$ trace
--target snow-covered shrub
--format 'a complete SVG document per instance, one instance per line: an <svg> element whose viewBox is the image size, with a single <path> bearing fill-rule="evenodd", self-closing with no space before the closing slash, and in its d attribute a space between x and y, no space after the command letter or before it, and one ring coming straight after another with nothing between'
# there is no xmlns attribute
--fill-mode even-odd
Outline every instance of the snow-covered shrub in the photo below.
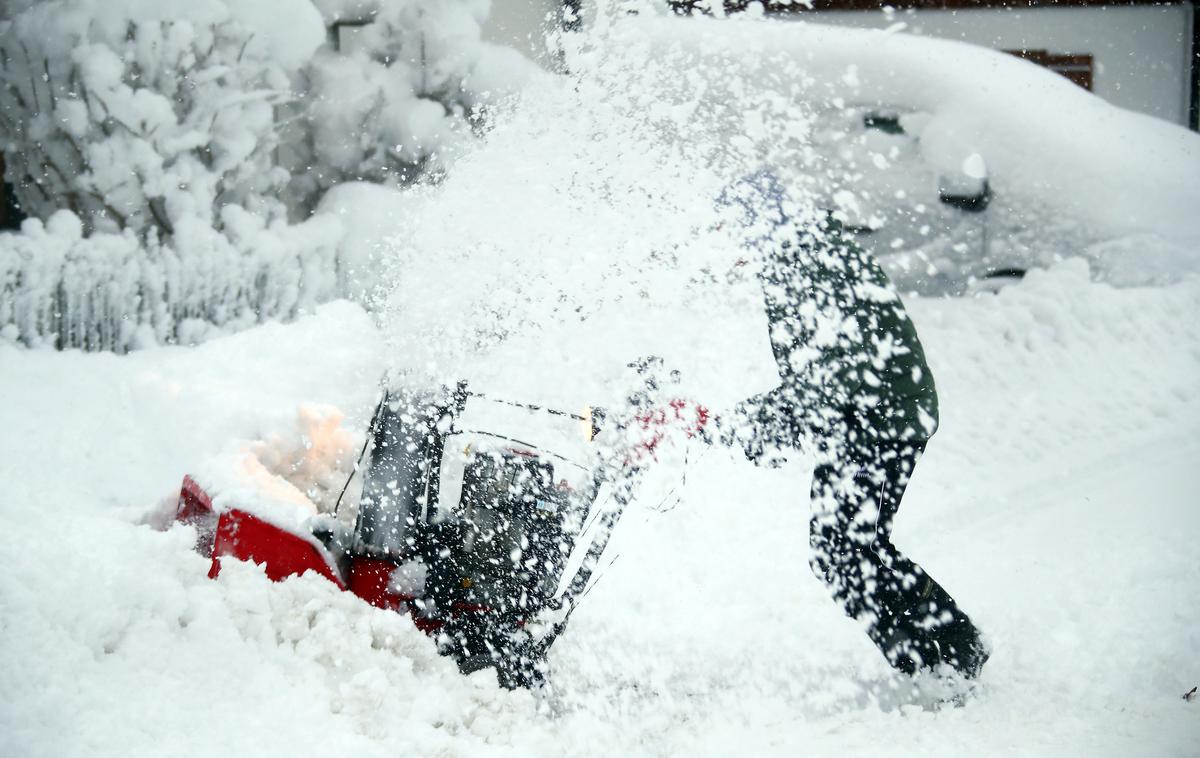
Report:
<svg viewBox="0 0 1200 758"><path fill-rule="evenodd" d="M304 132L293 189L305 211L314 209L325 189L344 181L366 181L404 187L423 177L438 177L483 126L484 107L509 93L537 70L535 66L515 51L481 42L479 30L489 11L488 0L445 0L433 3L414 0L316 0L330 26L349 20L366 22L339 33L340 38L316 53L304 73Z"/></svg>
<svg viewBox="0 0 1200 758"><path fill-rule="evenodd" d="M0 234L0 325L5 337L25 344L121 351L153 342L195 342L210 333L274 318L286 318L346 291L336 252L342 225L328 216L289 226L283 197L290 175L277 162L279 106L293 97L291 78L326 37L320 15L308 1L278 0L144 2L140 0L15 0L0 15L0 147L22 208L32 217L18 234Z"/></svg>
<svg viewBox="0 0 1200 758"><path fill-rule="evenodd" d="M82 222L70 211L57 211L44 223L36 219L26 220L20 233L0 233L0 336L28 345L120 351L160 343L193 343L212 333L243 327L271 318L289 319L343 293L347 287L336 257L343 226L328 213L291 226L281 219L267 224L254 215L240 209L228 211L225 232L220 232L194 218L183 218L172 244L139 240L131 229L119 233L97 232L84 236Z"/></svg>
<svg viewBox="0 0 1200 758"><path fill-rule="evenodd" d="M256 214L267 224L285 213L279 196L289 177L275 164L276 130L275 106L289 96L288 66L296 66L324 37L317 15L310 5L264 0L241 3L167 1L155 4L125 0L55 0L51 2L17 2L9 7L9 18L0 21L0 144L6 158L6 176L27 214L45 219L59 209L69 209L83 221L85 231L132 231L145 240L170 240L186 225L225 230L235 208ZM288 12L290 41L281 47L278 37L260 33L266 10L296 7Z"/></svg>
<svg viewBox="0 0 1200 758"><path fill-rule="evenodd" d="M23 343L121 351L152 342L194 342L210 332L271 318L285 318L334 296L363 298L376 278L369 255L343 261L339 245L344 226L336 215L321 214L290 226L288 216L306 218L327 188L352 177L398 187L443 170L451 156L472 140L482 111L538 69L514 51L481 43L479 26L489 10L487 1L320 0L327 20L365 19L350 50L327 47L325 21L310 0L49 0L13 0L0 6L0 149L6 157L6 175L30 221L19 234L0 235L0 328L5 338Z"/></svg>

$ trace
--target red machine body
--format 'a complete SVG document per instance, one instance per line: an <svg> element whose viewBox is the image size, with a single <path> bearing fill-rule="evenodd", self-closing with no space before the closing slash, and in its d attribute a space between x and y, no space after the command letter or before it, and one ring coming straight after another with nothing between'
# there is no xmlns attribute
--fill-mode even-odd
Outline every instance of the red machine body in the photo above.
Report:
<svg viewBox="0 0 1200 758"><path fill-rule="evenodd" d="M361 556L352 557L344 577L333 555L311 539L236 508L219 513L214 509L210 495L190 476L185 476L178 501L175 520L198 527L197 551L212 558L208 578L216 578L220 572L223 558L228 557L262 566L268 578L276 582L311 571L329 580L342 590L350 592L373 606L403 614L411 614L415 627L428 634L436 634L445 624L445 620L421 616L412 596L391 590L391 576L398 566L391 560ZM451 611L453 616L490 612L485 606L456 603Z"/></svg>
<svg viewBox="0 0 1200 758"><path fill-rule="evenodd" d="M261 565L270 580L278 581L312 571L326 578L343 590L352 589L346 579L341 576L334 557L307 535L298 534L237 508L219 513L214 509L210 495L189 475L183 481L176 512L176 521L196 526L200 532L196 550L213 559L207 576L214 578L220 573L222 558L229 557ZM355 592L373 604L388 607L377 601L377 595L366 595ZM363 584L364 592L371 587ZM392 607L407 612L407 608ZM386 574L383 585L386 590Z"/></svg>

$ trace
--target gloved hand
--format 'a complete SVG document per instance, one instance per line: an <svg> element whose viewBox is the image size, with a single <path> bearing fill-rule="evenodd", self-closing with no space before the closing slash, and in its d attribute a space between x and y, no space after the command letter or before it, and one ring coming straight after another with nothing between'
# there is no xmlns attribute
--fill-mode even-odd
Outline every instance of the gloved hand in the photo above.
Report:
<svg viewBox="0 0 1200 758"><path fill-rule="evenodd" d="M636 465L652 460L657 460L656 449L669 437L678 435L690 438L698 435L704 438L711 416L709 410L699 403L679 396L680 373L675 370L667 371L661 358L649 355L629 364L631 389L626 393L629 412L623 420L628 461Z"/></svg>
<svg viewBox="0 0 1200 758"><path fill-rule="evenodd" d="M803 444L802 421L797 415L784 387L780 386L769 392L754 396L736 405L730 413L722 415L716 418L717 442L730 447L740 447L748 460L760 466L775 468L787 462L782 450L786 448L798 449Z"/></svg>

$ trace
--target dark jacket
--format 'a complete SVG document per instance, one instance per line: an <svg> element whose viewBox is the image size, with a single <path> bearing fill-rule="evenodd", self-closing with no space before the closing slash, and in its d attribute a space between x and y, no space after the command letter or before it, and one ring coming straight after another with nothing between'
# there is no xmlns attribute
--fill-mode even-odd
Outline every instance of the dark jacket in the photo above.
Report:
<svg viewBox="0 0 1200 758"><path fill-rule="evenodd" d="M757 423L780 423L785 416L789 433L820 437L836 433L843 421L874 439L925 441L936 431L938 420L937 391L916 331L888 277L868 254L844 234L839 224L830 218L813 229L799 229L791 240L764 245L762 283L773 351L781 379L780 387L755 401Z"/></svg>

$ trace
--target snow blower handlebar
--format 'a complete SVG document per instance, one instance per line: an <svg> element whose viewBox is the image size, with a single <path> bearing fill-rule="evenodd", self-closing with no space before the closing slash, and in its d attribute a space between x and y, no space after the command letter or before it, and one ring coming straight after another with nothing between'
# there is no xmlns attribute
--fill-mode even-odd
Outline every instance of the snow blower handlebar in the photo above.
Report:
<svg viewBox="0 0 1200 758"><path fill-rule="evenodd" d="M562 613L562 617L552 624L548 632L536 643L535 652L541 656L565 629L571 616L586 593L597 566L608 545L617 523L630 503L643 470L648 464L658 462L657 449L673 433L682 433L688 438L707 435L707 426L715 419L707 407L695 402L680 398L671 399L661 406L651 405L648 393L641 398L631 399L631 404L640 409L627 424L618 424L617 433L633 431L633 444L626 450L611 457L622 461L616 466L602 467L597 476L597 489L606 477L612 485L614 506L601 512L599 516L598 533L589 547L579 568L554 606L552 611ZM658 389L653 380L647 380L648 390Z"/></svg>
<svg viewBox="0 0 1200 758"><path fill-rule="evenodd" d="M702 434L712 418L706 407L683 399L665 399L653 375L661 360L638 366L637 391L627 394L628 410L610 417L599 409L577 414L469 391L465 382L431 390L387 389L378 403L351 478L362 475L363 489L354 528L343 547L352 565L390 567L382 578L415 561L426 567L424 586L400 602L448 641L438 644L466 670L479 665L494 665L502 677L529 675L567 625L572 614L598 578L597 570L645 468L659 462L660 452L674 439ZM563 576L568 559L583 554L574 574ZM491 650L491 662L481 661L481 649ZM582 442L572 422L584 423ZM338 509L349 486L349 479L338 498ZM602 486L608 494L597 503Z"/></svg>

